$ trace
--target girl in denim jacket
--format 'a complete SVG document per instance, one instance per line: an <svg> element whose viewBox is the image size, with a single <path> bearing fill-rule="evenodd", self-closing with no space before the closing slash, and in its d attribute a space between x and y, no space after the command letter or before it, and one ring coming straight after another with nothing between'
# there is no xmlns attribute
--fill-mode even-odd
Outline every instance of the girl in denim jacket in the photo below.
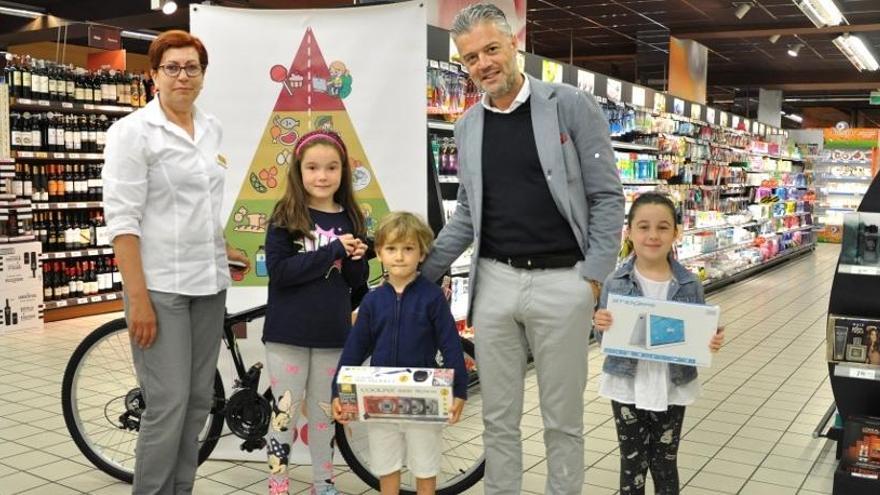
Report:
<svg viewBox="0 0 880 495"><path fill-rule="evenodd" d="M644 494L646 475L649 468L658 494L679 494L677 455L685 407L695 401L701 391L695 367L612 356L606 356L598 394L611 400L620 448L620 492L627 495ZM657 193L646 193L639 196L632 205L627 218L627 242L631 244L633 253L604 283L599 306L594 318L594 327L600 334L609 329L612 323L612 315L606 308L609 293L701 304L705 302L702 285L693 274L672 258L672 248L678 234L674 204L667 196ZM723 329L719 328L709 346L716 353L723 341Z"/></svg>

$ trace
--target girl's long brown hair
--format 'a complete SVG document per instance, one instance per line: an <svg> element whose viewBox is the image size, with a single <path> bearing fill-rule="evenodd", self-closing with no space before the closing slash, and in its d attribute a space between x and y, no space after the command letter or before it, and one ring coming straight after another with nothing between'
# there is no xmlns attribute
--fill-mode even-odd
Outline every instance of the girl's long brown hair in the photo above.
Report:
<svg viewBox="0 0 880 495"><path fill-rule="evenodd" d="M300 137L300 143L295 148L293 160L287 172L287 187L283 196L275 205L271 218L271 224L284 228L294 235L313 239L312 230L314 226L309 212L308 195L303 184L301 167L303 154L316 145L328 145L338 152L342 168L340 187L334 194L334 201L343 207L353 226L353 236L364 237L366 232L364 216L355 200L352 184L352 172L346 147L337 133L325 130L315 130Z"/></svg>

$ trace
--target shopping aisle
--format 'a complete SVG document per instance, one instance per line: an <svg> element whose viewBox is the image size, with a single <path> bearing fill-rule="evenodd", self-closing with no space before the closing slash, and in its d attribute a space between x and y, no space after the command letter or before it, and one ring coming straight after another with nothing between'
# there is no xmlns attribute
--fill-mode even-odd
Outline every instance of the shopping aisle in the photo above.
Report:
<svg viewBox="0 0 880 495"><path fill-rule="evenodd" d="M710 371L701 371L704 393L695 406L688 408L679 462L684 495L725 494L830 494L834 467L834 444L810 436L833 399L827 377L824 340L825 313L838 246L820 245L814 253L711 295L710 302L721 305L728 340ZM118 315L107 315L47 324L46 330L0 335L0 494L130 494L130 488L92 468L69 439L61 414L60 384L64 367L77 342L98 324ZM617 494L617 442L608 402L595 396L603 358L596 348L591 350L589 389L585 395L587 483L584 494ZM202 495L265 493L263 464L210 461L200 468L195 492ZM524 448L524 491L543 494L546 467L536 389L532 377L526 399L527 411L523 418ZM340 468L336 486L346 493L370 492L352 474ZM308 468L294 468L294 492L307 492ZM482 493L479 487L468 493Z"/></svg>

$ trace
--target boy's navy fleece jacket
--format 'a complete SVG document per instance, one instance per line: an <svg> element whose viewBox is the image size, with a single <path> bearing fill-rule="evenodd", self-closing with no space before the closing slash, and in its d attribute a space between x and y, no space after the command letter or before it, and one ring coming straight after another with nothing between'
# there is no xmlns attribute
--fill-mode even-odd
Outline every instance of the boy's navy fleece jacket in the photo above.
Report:
<svg viewBox="0 0 880 495"><path fill-rule="evenodd" d="M265 250L269 279L267 309L262 341L312 348L343 348L351 326L351 305L352 291L366 285L368 270L366 259L350 260L337 236L352 232L352 224L345 213L328 213L310 210L314 226L312 233L314 240L296 237L284 228L272 226L267 230Z"/></svg>
<svg viewBox="0 0 880 495"><path fill-rule="evenodd" d="M344 366L362 366L367 357L371 357L370 366L392 367L436 368L436 352L440 351L446 368L454 369L453 396L466 400L468 380L460 339L452 313L440 288L420 275L398 295L392 285L387 282L365 296L360 306L355 324L350 333L341 356L338 369ZM333 398L338 396L335 378L333 384Z"/></svg>

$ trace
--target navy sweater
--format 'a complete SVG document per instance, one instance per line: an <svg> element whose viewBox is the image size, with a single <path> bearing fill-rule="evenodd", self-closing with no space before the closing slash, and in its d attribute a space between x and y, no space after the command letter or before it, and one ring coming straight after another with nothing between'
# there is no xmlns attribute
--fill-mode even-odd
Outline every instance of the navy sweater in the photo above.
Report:
<svg viewBox="0 0 880 495"><path fill-rule="evenodd" d="M399 296L391 284L386 283L365 296L360 306L355 324L347 340L338 366L361 366L369 356L370 366L436 368L436 353L440 351L446 368L454 369L453 396L466 400L468 380L460 339L452 313L440 288L420 275L407 286ZM332 387L333 398L338 396L335 378Z"/></svg>
<svg viewBox="0 0 880 495"><path fill-rule="evenodd" d="M345 212L329 213L310 210L314 228L312 232L314 239L296 238L284 228L271 226L267 232L265 248L269 280L267 309L262 341L314 348L343 348L351 326L351 294L353 289L362 290L368 276L368 267L366 259L354 261L347 257L343 246L337 237L353 231L352 225Z"/></svg>

